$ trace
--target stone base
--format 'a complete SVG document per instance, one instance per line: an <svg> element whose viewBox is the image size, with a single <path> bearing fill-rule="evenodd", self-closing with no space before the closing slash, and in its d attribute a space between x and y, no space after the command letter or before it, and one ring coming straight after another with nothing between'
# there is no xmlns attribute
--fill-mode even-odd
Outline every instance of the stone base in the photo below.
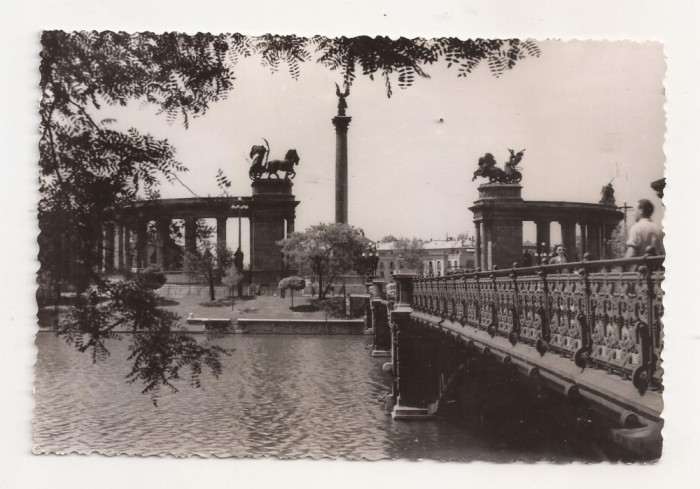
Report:
<svg viewBox="0 0 700 489"><path fill-rule="evenodd" d="M253 181L251 185L253 191L253 195L270 194L286 194L291 195L291 190L293 186L293 181L282 178L278 179L274 178L265 178Z"/></svg>
<svg viewBox="0 0 700 489"><path fill-rule="evenodd" d="M435 410L431 409L431 406L424 408L406 406L402 406L399 400L393 409L391 413L393 420L427 420L432 419L435 415Z"/></svg>
<svg viewBox="0 0 700 489"><path fill-rule="evenodd" d="M379 358L386 357L391 357L391 353L390 351L382 350L373 350L371 354L372 357L381 357Z"/></svg>
<svg viewBox="0 0 700 489"><path fill-rule="evenodd" d="M522 201L521 193L522 187L520 184L490 183L479 185L479 200L488 200L492 199L505 200L509 199Z"/></svg>

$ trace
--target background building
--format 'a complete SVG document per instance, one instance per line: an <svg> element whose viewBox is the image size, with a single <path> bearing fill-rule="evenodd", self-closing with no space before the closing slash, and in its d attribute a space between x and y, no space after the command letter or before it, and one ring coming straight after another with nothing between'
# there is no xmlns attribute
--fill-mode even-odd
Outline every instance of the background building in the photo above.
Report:
<svg viewBox="0 0 700 489"><path fill-rule="evenodd" d="M426 241L420 251L423 265L419 271L424 276L441 276L451 273L475 269L475 247L472 240L454 239L449 237L445 240L434 240ZM377 243L377 251L379 258L379 263L376 275L381 278L389 279L394 270L401 269L403 265L400 254L396 251L394 242Z"/></svg>

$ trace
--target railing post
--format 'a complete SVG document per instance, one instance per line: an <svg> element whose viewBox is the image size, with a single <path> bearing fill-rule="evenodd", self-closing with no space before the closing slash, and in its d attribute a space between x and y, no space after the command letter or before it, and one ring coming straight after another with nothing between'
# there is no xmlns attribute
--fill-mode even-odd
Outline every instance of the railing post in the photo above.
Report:
<svg viewBox="0 0 700 489"><path fill-rule="evenodd" d="M540 337L536 343L536 349L541 356L545 354L548 350L551 337L549 307L549 294L547 278L547 273L543 266L540 266L538 273L537 273L542 282L543 294L543 302L545 303L538 308L537 313L540 317L541 329Z"/></svg>
<svg viewBox="0 0 700 489"><path fill-rule="evenodd" d="M475 308L476 319L477 323L477 329L481 329L481 312L482 308L481 299L480 278L479 274L480 270L478 267L476 270L475 278L477 297Z"/></svg>
<svg viewBox="0 0 700 489"><path fill-rule="evenodd" d="M585 309L585 313L580 311L577 318L580 327L581 341L581 348L574 353L574 361L577 366L583 369L587 366L592 352L592 346L590 325L594 323L594 319L591 313L591 290L588 266L588 261L590 260L591 254L587 252L584 255L582 267L579 271L584 283Z"/></svg>
<svg viewBox="0 0 700 489"><path fill-rule="evenodd" d="M513 304L511 308L512 322L512 328L508 338L510 343L514 346L520 340L520 326L519 303L519 298L517 276L516 268L518 264L517 262L513 264L511 274L508 276L512 279L513 285Z"/></svg>
<svg viewBox="0 0 700 489"><path fill-rule="evenodd" d="M638 320L636 328L636 333L639 338L641 345L642 361L640 366L634 371L632 379L635 386L638 390L640 394L644 394L651 383L654 372L655 373L657 360L656 355L656 335L654 329L653 306L654 296L653 269L652 265L649 261L650 255L654 254L653 248L648 248L642 260L642 265L638 268L638 272L644 274L646 289L646 324L643 320Z"/></svg>

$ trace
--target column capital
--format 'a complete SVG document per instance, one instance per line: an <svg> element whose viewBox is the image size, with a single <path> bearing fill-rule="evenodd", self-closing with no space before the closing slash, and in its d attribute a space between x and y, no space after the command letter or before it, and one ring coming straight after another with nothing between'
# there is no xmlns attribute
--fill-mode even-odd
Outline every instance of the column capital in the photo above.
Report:
<svg viewBox="0 0 700 489"><path fill-rule="evenodd" d="M352 118L349 116L335 116L332 120L337 132L347 132L350 123Z"/></svg>

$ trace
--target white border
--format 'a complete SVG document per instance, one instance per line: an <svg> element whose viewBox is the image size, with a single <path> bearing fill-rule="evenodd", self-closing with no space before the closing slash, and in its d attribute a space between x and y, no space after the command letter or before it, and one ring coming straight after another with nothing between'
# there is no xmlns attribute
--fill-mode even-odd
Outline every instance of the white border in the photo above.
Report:
<svg viewBox="0 0 700 489"><path fill-rule="evenodd" d="M0 86L2 97L0 152L2 263L0 278L0 326L4 328L0 349L0 487L182 487L229 486L340 487L406 485L415 487L451 483L463 485L565 487L691 485L700 464L694 450L699 436L696 350L700 347L700 331L692 331L698 320L691 313L697 295L691 278L697 270L698 217L695 208L695 182L700 181L697 151L700 65L697 22L699 10L693 1L608 0L550 1L501 0L467 1L433 0L429 2L332 0L299 2L277 0L185 2L176 0L122 0L118 2L91 0L34 0L4 5ZM375 34L415 36L506 37L657 40L665 43L668 60L667 94L668 100L666 227L669 251L666 308L666 443L662 462L646 467L563 465L516 465L385 462L376 463L255 461L83 456L34 456L30 454L34 349L34 282L36 246L35 189L39 31L44 28L182 31L348 35Z"/></svg>

